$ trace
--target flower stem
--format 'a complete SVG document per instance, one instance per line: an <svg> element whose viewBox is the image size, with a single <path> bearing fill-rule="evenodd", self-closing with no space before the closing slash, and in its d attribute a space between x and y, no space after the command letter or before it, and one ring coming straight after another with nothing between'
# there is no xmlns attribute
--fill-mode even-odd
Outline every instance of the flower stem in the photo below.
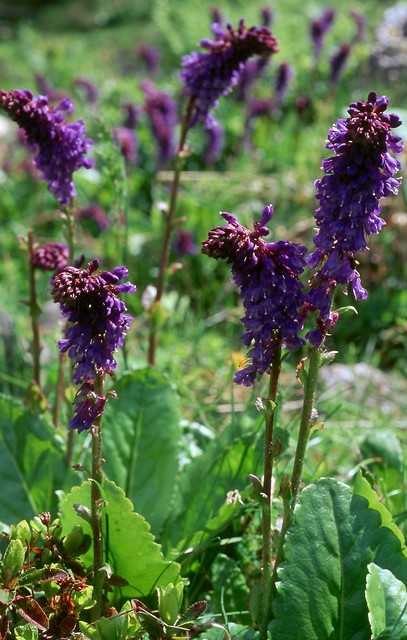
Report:
<svg viewBox="0 0 407 640"><path fill-rule="evenodd" d="M60 411L64 400L65 392L65 370L67 357L65 353L60 353L59 357L57 379L54 405L52 414L53 418L53 423L55 427L59 427ZM72 265L74 260L75 240L75 233L76 225L74 211L74 201L72 200L69 206L64 208L65 220L64 229L64 233L68 248L68 264ZM66 458L68 466L71 466L72 459L74 436L74 431L68 429L67 438Z"/></svg>
<svg viewBox="0 0 407 640"><path fill-rule="evenodd" d="M272 565L271 542L271 515L272 493L272 482L274 451L274 434L275 406L277 394L278 383L281 370L281 342L278 347L274 352L271 367L271 373L269 381L269 385L268 400L272 402L273 406L267 408L266 416L264 446L264 466L262 500L262 556L263 578L263 600L261 612L259 635L259 640L267 640L269 622L270 618L271 600L270 596L271 590Z"/></svg>
<svg viewBox="0 0 407 640"><path fill-rule="evenodd" d="M175 215L181 174L185 158L185 145L193 110L195 98L190 98L186 108L181 126L180 141L176 157L168 213L167 213L158 275L156 286L156 293L153 308L158 305L163 295L165 283L165 278L169 260L171 241L174 228ZM154 366L156 362L156 354L158 341L157 326L152 318L150 327L148 357L148 363Z"/></svg>
<svg viewBox="0 0 407 640"><path fill-rule="evenodd" d="M41 349L38 320L40 309L38 305L36 290L35 273L35 268L33 263L34 251L34 231L30 230L28 233L28 253L29 263L28 267L29 273L29 303L32 332L32 346L33 368L32 377L34 382L40 387L40 355Z"/></svg>
<svg viewBox="0 0 407 640"><path fill-rule="evenodd" d="M101 428L102 414L95 421L92 427L92 465L91 488L91 521L93 537L93 572L94 576L93 585L93 596L95 604L92 610L92 620L94 621L100 618L102 610L103 586L104 574L102 570L103 562L103 536L102 521L103 499L101 492L101 488L103 480L103 475L102 466L103 462L102 451L102 435ZM95 382L95 393L99 396L103 396L104 390L104 375L97 375Z"/></svg>
<svg viewBox="0 0 407 640"><path fill-rule="evenodd" d="M284 499L284 511L283 520L276 552L276 556L272 578L272 592L274 592L277 579L277 570L283 558L284 546L286 533L293 520L294 509L297 501L302 477L305 455L310 433L310 429L312 425L312 414L314 406L315 395L321 360L321 353L318 348L313 347L310 351L309 358L309 365L304 388L304 398L296 450L292 473L290 481L290 491L288 497Z"/></svg>

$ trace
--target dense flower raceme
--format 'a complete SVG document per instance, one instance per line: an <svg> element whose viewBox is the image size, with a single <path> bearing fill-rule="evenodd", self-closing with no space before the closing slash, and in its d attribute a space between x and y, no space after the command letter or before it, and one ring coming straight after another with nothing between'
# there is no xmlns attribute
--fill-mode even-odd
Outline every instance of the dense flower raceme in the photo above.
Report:
<svg viewBox="0 0 407 640"><path fill-rule="evenodd" d="M41 270L54 271L58 271L65 268L68 264L69 252L68 248L65 244L59 243L47 243L44 245L35 247L33 253L32 262L33 266Z"/></svg>
<svg viewBox="0 0 407 640"><path fill-rule="evenodd" d="M92 140L85 138L85 126L82 120L72 123L64 123L65 113L73 112L74 107L73 102L66 97L57 107L49 106L47 96L39 96L35 99L29 90L21 90L10 91L0 90L0 108L5 110L8 114L25 132L28 144L34 148L36 153L34 161L35 165L41 172L41 177L48 182L48 189L58 201L61 206L68 205L76 195L76 190L72 178L74 172L82 167L89 168L93 166L93 161L85 156L92 144Z"/></svg>
<svg viewBox="0 0 407 640"><path fill-rule="evenodd" d="M124 340L132 318L117 294L134 292L137 288L129 282L118 283L129 274L125 266L118 266L110 272L97 272L99 261L95 259L88 264L88 268L67 267L54 276L52 283L52 294L55 302L59 303L63 315L70 323L66 331L66 337L57 344L61 352L66 352L74 361L73 381L81 385L75 400L75 411L69 427L81 431L91 428L93 421L103 413L106 397L98 396L95 392L94 382L97 375L109 374L116 368L117 363L113 355L119 347L123 346Z"/></svg>
<svg viewBox="0 0 407 640"><path fill-rule="evenodd" d="M66 338L58 343L59 349L67 353L75 361L73 379L78 384L90 379L94 379L96 374L108 373L116 368L117 363L112 354L122 345L131 320L123 301L119 299L118 294L135 292L136 287L128 282L118 283L129 274L125 266L116 267L113 271L96 273L99 262L96 258L88 264L88 268L78 268L69 266L54 277L52 284L52 294L55 302L60 304L62 314L71 323L66 332Z"/></svg>
<svg viewBox="0 0 407 640"><path fill-rule="evenodd" d="M299 280L299 276L303 271L306 264L304 256L307 250L304 246L286 241L268 243L262 238L270 232L265 226L273 214L273 206L265 206L260 221L255 223L253 232L239 224L235 217L229 213L221 213L228 225L217 227L210 232L207 240L203 242L202 252L216 259L223 259L232 265L232 273L235 284L239 287L245 310L245 314L242 321L246 331L242 335L243 342L249 349L249 365L235 373L234 381L245 386L250 385L269 368L273 352L280 343L288 349L295 349L304 342L298 335L303 325L302 307L305 300L302 284Z"/></svg>
<svg viewBox="0 0 407 640"><path fill-rule="evenodd" d="M312 281L312 304L322 311L320 321L325 323L328 294L332 289L332 283L351 286L356 299L366 298L367 292L362 286L356 266L355 253L367 250L366 237L379 232L385 223L381 216L381 199L397 192L401 180L394 177L401 164L388 152L401 153L403 146L401 138L393 134L391 129L399 126L401 122L397 114L385 114L389 101L386 96L379 97L372 91L367 100L350 103L348 119L339 119L329 131L327 148L333 150L334 156L323 160L322 166L325 175L316 182L316 198L320 201L316 214L317 232L314 238L315 250L307 259L313 268L318 270Z"/></svg>
<svg viewBox="0 0 407 640"><path fill-rule="evenodd" d="M207 127L214 120L209 111L216 107L219 98L228 94L238 82L245 62L255 54L266 58L277 51L277 41L267 26L246 28L243 19L236 30L229 24L224 31L220 24L216 22L216 32L214 40L205 39L201 41L201 45L207 52L194 52L184 57L182 63L183 68L180 74L180 79L184 84L186 93L194 102L194 111L191 122L192 127L199 121L206 122Z"/></svg>

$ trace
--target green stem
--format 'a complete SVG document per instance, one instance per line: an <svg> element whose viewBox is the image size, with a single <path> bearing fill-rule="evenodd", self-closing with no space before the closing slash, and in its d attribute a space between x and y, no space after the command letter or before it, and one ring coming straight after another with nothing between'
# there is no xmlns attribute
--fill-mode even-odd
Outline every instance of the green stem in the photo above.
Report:
<svg viewBox="0 0 407 640"><path fill-rule="evenodd" d="M263 579L262 606L259 633L259 640L267 640L268 630L268 626L270 621L271 599L272 558L271 549L271 520L272 486L274 451L274 435L275 407L267 407L264 443L264 466L262 500L262 557ZM281 343L273 355L269 385L268 400L276 404L278 383L281 370Z"/></svg>
<svg viewBox="0 0 407 640"><path fill-rule="evenodd" d="M181 127L180 140L176 158L170 198L169 207L166 219L159 269L156 286L156 293L153 307L159 303L162 297L164 290L166 273L169 259L172 235L174 228L175 216L181 173L184 164L185 156L185 148L186 140L192 116L195 99L190 98L185 111ZM158 340L157 327L152 317L150 327L148 357L148 363L154 366L156 362L156 355Z"/></svg>
<svg viewBox="0 0 407 640"><path fill-rule="evenodd" d="M40 387L40 357L41 349L39 328L38 319L40 311L37 300L35 277L35 268L33 264L34 250L34 233L32 229L28 233L28 253L29 263L28 267L29 273L29 303L32 332L32 346L33 368L32 377L34 382Z"/></svg>
<svg viewBox="0 0 407 640"><path fill-rule="evenodd" d="M95 604L92 610L92 621L97 620L101 615L102 609L104 573L101 569L104 563L103 548L103 538L102 519L103 499L100 488L103 481L103 474L102 467L103 463L102 450L102 433L101 428L102 414L94 422L92 429L92 464L91 487L91 521L93 537L93 571L94 575L93 586L93 596ZM97 375L95 382L95 393L102 398L104 391L104 375Z"/></svg>
<svg viewBox="0 0 407 640"><path fill-rule="evenodd" d="M62 405L64 401L65 393L65 370L67 358L65 353L60 353L59 355L57 379L54 405L52 414L53 416L53 423L55 427L59 426L60 413ZM68 248L68 264L72 265L74 260L75 240L75 233L76 225L74 211L74 202L72 199L70 205L64 208L64 212L66 217L66 221L64 225L65 237ZM72 459L74 436L74 430L68 430L67 437L66 459L69 466L71 465Z"/></svg>
<svg viewBox="0 0 407 640"><path fill-rule="evenodd" d="M296 450L290 484L290 493L288 498L284 499L284 510L282 526L279 537L272 579L272 589L274 593L277 579L277 570L283 558L284 546L286 533L293 520L294 510L297 500L301 483L306 450L309 439L310 431L312 424L312 415L321 359L321 353L318 348L311 348L309 356L309 365L304 390L304 398Z"/></svg>

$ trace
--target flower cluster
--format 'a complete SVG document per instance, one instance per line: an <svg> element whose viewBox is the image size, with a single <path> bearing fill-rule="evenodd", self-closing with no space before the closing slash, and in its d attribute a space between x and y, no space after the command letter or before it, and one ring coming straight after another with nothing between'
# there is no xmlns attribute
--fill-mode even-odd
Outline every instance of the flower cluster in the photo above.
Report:
<svg viewBox="0 0 407 640"><path fill-rule="evenodd" d="M185 91L190 97L194 104L194 111L191 122L192 127L199 121L204 121L208 127L213 119L208 112L217 105L219 98L228 94L238 82L244 63L255 54L266 58L277 51L277 41L267 26L246 28L243 19L236 30L229 24L224 31L220 23L216 23L216 32L214 40L205 39L201 41L201 45L207 52L194 52L184 57L182 63L183 68L180 74L180 79L185 85Z"/></svg>
<svg viewBox="0 0 407 640"><path fill-rule="evenodd" d="M327 302L333 284L350 285L356 299L366 298L367 292L362 286L356 267L355 252L367 250L366 236L378 233L385 223L381 216L381 199L397 192L401 180L394 177L401 165L389 152L400 153L403 147L401 138L390 131L402 123L397 114L385 114L389 101L386 96L379 97L372 91L367 100L350 103L348 119L339 119L329 131L327 148L333 150L334 156L323 160L322 166L325 175L316 182L316 198L320 201L316 214L317 232L314 238L315 250L307 259L314 269L320 268L313 278L312 302L321 312L322 323L326 320Z"/></svg>
<svg viewBox="0 0 407 640"><path fill-rule="evenodd" d="M117 364L112 354L123 344L131 319L123 302L119 299L118 294L134 292L137 288L129 282L118 283L129 274L125 266L116 267L113 271L96 273L100 262L95 259L89 263L87 268L68 267L57 274L53 279L51 292L55 302L60 304L62 314L71 323L66 332L66 338L57 344L62 352L68 352L69 357L75 360L73 379L78 384L90 379L94 379L96 374L108 373L115 369Z"/></svg>
<svg viewBox="0 0 407 640"><path fill-rule="evenodd" d="M307 251L304 246L286 241L268 243L262 238L270 232L265 226L273 214L273 206L265 206L260 221L255 223L253 232L239 224L235 217L229 213L221 213L228 225L217 227L210 232L207 240L203 242L202 252L207 255L216 259L223 259L232 265L232 273L235 284L239 287L245 310L245 314L242 321L246 331L242 335L243 342L249 349L249 365L235 373L234 382L249 386L269 368L273 353L279 344L289 349L295 349L304 342L298 335L303 325L302 307L305 300L303 288L298 276L304 271L306 263L304 257Z"/></svg>
<svg viewBox="0 0 407 640"><path fill-rule="evenodd" d="M89 168L93 166L93 161L85 156L92 144L92 140L85 138L85 126L82 120L72 123L64 123L65 113L73 112L74 107L73 102L66 97L57 107L49 106L47 97L41 96L34 98L31 92L27 90L21 90L10 91L0 90L0 108L6 111L9 115L25 132L28 144L35 149L36 154L34 160L35 165L41 172L41 177L48 182L48 189L58 201L61 206L67 206L76 195L76 191L72 178L74 172L82 167Z"/></svg>
<svg viewBox="0 0 407 640"><path fill-rule="evenodd" d="M55 275L52 281L52 294L55 302L60 304L62 314L70 323L66 331L65 339L59 341L58 346L61 352L66 352L74 361L73 381L81 385L75 401L75 413L70 425L71 429L85 430L90 428L95 419L103 413L106 398L96 395L94 382L97 375L109 374L116 368L117 363L113 355L118 347L122 346L132 318L127 312L126 307L117 294L134 292L137 288L129 282L118 283L129 274L125 266L118 266L110 272L97 272L99 261L95 259L88 264L88 268L67 267Z"/></svg>
<svg viewBox="0 0 407 640"><path fill-rule="evenodd" d="M63 269L67 266L69 257L69 251L67 245L60 243L48 243L42 246L35 247L33 254L32 261L33 266L41 270L53 271L54 272Z"/></svg>
<svg viewBox="0 0 407 640"><path fill-rule="evenodd" d="M110 225L108 217L105 211L97 204L92 203L81 208L76 211L76 219L81 220L89 221L90 225L97 233L101 233L107 230Z"/></svg>

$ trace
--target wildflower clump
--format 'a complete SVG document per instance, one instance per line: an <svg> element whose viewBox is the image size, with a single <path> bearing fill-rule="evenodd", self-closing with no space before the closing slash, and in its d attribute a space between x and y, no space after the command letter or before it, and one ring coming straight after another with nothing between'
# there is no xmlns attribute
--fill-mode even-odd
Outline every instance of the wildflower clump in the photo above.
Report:
<svg viewBox="0 0 407 640"><path fill-rule="evenodd" d="M53 278L52 294L55 302L60 304L62 315L71 323L66 332L66 338L58 343L59 349L67 353L75 361L73 379L77 383L94 378L96 374L108 373L115 369L117 364L113 354L123 343L132 318L128 313L125 305L117 294L134 292L137 288L129 282L118 283L129 274L127 268L121 265L110 271L96 273L100 262L95 258L89 263L87 268L66 267Z"/></svg>
<svg viewBox="0 0 407 640"><path fill-rule="evenodd" d="M95 377L111 373L118 365L113 355L123 343L132 318L127 312L127 308L118 294L135 292L136 287L129 282L120 283L128 274L127 268L123 266L117 267L111 271L97 272L99 261L95 259L88 263L88 268L67 267L55 275L52 282L52 293L54 301L59 304L63 315L69 322L64 339L58 342L58 346L61 352L66 352L74 362L73 379L76 384L81 385L75 400L75 413L69 427L81 431L90 428L95 418L102 414L107 397L98 395L95 391Z"/></svg>
<svg viewBox="0 0 407 640"><path fill-rule="evenodd" d="M234 282L239 288L245 310L242 322L246 330L242 335L243 342L249 349L249 365L235 373L234 382L249 386L269 368L274 350L280 345L290 349L295 349L305 342L298 334L303 325L302 306L305 300L303 286L299 279L306 265L305 256L307 249L302 245L282 240L269 244L262 238L270 233L266 226L273 213L272 205L264 207L260 221L255 223L253 232L239 224L235 217L229 213L221 213L228 224L214 228L202 245L202 252L207 255L216 259L223 259L232 265L232 274Z"/></svg>
<svg viewBox="0 0 407 640"><path fill-rule="evenodd" d="M207 52L193 52L183 58L182 63L183 68L179 76L185 87L185 92L194 102L194 112L190 123L192 127L199 121L203 121L208 127L214 119L210 114L210 110L216 107L219 98L228 94L238 82L245 63L249 58L255 55L267 57L278 51L277 41L268 26L246 28L244 20L240 20L238 28L234 29L229 23L224 30L220 23L215 23L215 40L203 39L200 44Z"/></svg>
<svg viewBox="0 0 407 640"><path fill-rule="evenodd" d="M312 280L308 301L320 311L319 329L311 334L311 339L317 346L323 339L327 324L332 322L329 311L333 290L337 284L350 286L356 299L365 299L368 293L362 286L355 256L357 252L367 250L367 236L378 233L386 223L381 217L381 200L391 194L397 194L401 179L394 176L400 170L400 163L392 156L403 150L402 138L392 133L392 129L401 125L400 118L394 113L386 114L389 100L386 96L379 97L373 90L366 99L351 103L348 110L349 118L339 120L329 129L327 148L332 150L335 155L322 161L325 176L315 182L316 194L319 204L315 216L317 231L314 238L315 249L308 258L308 262L317 271Z"/></svg>
<svg viewBox="0 0 407 640"><path fill-rule="evenodd" d="M48 104L48 97L40 95L35 99L29 90L18 90L10 91L0 90L0 107L12 118L25 133L28 145L34 149L35 153L34 164L41 173L41 178L48 182L48 189L57 200L61 206L69 205L72 199L76 197L76 191L72 177L74 172L83 167L88 168L93 167L93 160L85 156L92 145L92 140L85 137L86 130L82 120L72 123L64 123L65 114L74 111L74 103L68 98L63 99L58 106L54 107Z"/></svg>

